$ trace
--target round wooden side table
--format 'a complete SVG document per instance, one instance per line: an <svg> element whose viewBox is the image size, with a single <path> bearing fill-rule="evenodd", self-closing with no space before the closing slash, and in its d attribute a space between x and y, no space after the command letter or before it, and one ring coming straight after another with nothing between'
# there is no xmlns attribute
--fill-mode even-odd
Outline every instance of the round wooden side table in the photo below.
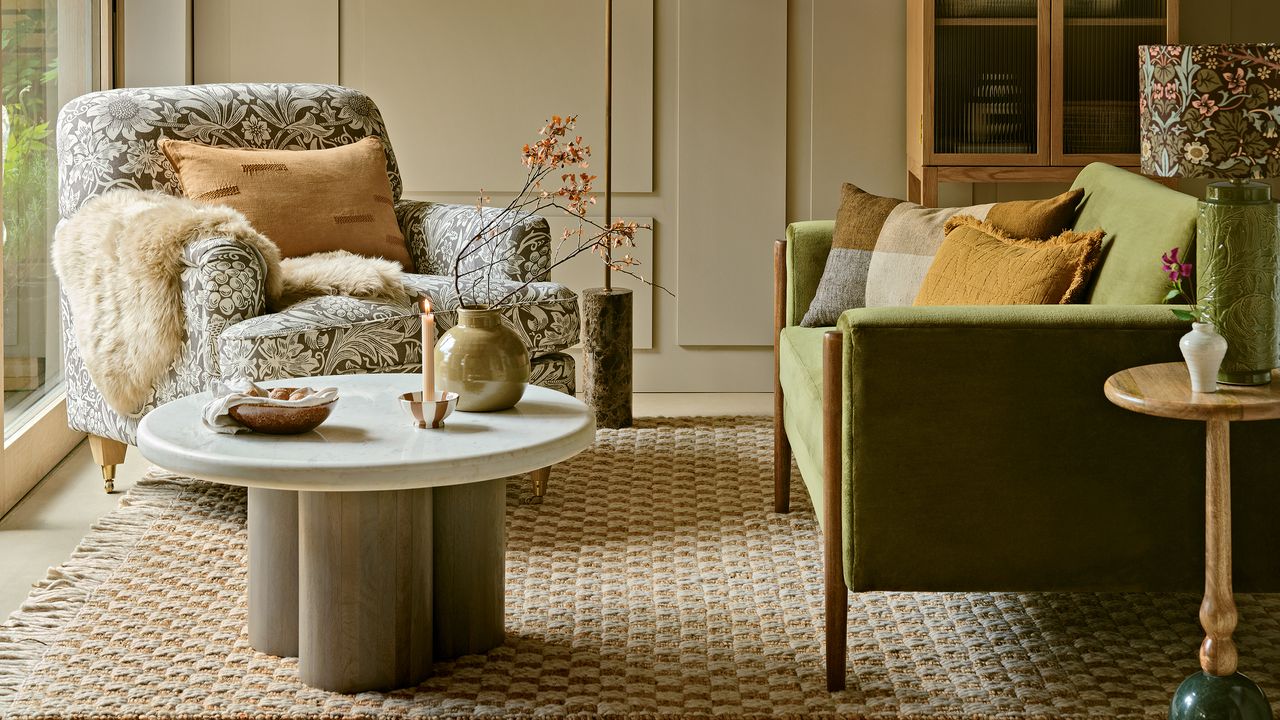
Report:
<svg viewBox="0 0 1280 720"><path fill-rule="evenodd" d="M1237 651L1232 635L1237 623L1237 612L1232 593L1231 544L1231 514L1229 428L1231 421L1280 419L1280 383L1275 382L1277 371L1273 371L1272 384L1260 386L1220 385L1217 393L1192 393L1187 367L1181 362L1135 367L1112 375L1105 383L1106 398L1122 408L1158 417L1204 421L1206 425L1206 497L1205 594L1198 614L1206 635L1199 649L1201 671L1187 678L1178 688L1171 703L1169 720L1190 720L1194 718L1239 718L1243 720L1271 720L1270 706L1259 686L1237 670Z"/></svg>

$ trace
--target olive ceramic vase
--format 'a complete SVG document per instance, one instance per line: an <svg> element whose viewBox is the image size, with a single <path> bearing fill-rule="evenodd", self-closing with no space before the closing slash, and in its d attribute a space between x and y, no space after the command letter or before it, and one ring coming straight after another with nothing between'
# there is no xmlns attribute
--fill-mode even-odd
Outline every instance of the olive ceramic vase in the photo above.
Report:
<svg viewBox="0 0 1280 720"><path fill-rule="evenodd" d="M1209 184L1205 200L1200 203L1197 233L1196 282L1198 295L1216 310L1217 331L1227 340L1227 352L1218 374L1218 382L1239 385L1261 385L1271 382L1271 369L1280 364L1280 244L1277 237L1277 209L1271 198L1269 186L1260 182L1233 180Z"/></svg>
<svg viewBox="0 0 1280 720"><path fill-rule="evenodd" d="M504 410L515 406L523 396L530 376L530 356L524 342L503 320L498 309L459 309L457 324L442 335L435 348L436 375L439 389L458 393L457 411L482 412Z"/></svg>

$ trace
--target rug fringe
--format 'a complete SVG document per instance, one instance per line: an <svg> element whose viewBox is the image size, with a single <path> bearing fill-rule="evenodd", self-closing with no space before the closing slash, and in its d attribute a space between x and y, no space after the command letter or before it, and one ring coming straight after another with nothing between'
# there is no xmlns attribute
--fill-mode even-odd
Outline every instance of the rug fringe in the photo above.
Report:
<svg viewBox="0 0 1280 720"><path fill-rule="evenodd" d="M73 622L95 590L119 568L156 520L186 495L173 489L190 487L193 481L152 467L120 501L118 507L95 522L66 562L49 570L45 578L34 585L26 601L0 627L0 718L20 690L25 680L62 630ZM166 503L158 503L153 500L167 495L171 499Z"/></svg>

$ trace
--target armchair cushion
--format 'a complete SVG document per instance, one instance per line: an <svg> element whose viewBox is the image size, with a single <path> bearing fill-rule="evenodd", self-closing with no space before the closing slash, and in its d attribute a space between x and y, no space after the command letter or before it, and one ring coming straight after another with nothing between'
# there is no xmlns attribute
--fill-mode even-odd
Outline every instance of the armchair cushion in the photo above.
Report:
<svg viewBox="0 0 1280 720"><path fill-rule="evenodd" d="M421 319L414 303L388 302L339 296L326 296L303 301L281 312L258 316L233 325L219 339L219 359L223 376L241 375L257 380L299 376L369 372L418 372L421 368ZM503 316L523 340L534 358L562 351L578 342L579 318L576 295L555 283L533 283L520 294L520 304L503 311ZM439 330L443 332L456 322L457 299L450 277L404 275L405 288L412 299L427 297L432 301ZM520 283L513 281L494 282L491 292L505 294Z"/></svg>
<svg viewBox="0 0 1280 720"><path fill-rule="evenodd" d="M281 257L290 258L340 250L398 262L403 269L412 271L412 263L394 212L391 187L385 168L385 150L381 139L370 136L346 146L313 150L279 150L221 147L162 138L158 145L174 165L184 195L196 201L231 206L245 215L256 230L271 239L280 249Z"/></svg>

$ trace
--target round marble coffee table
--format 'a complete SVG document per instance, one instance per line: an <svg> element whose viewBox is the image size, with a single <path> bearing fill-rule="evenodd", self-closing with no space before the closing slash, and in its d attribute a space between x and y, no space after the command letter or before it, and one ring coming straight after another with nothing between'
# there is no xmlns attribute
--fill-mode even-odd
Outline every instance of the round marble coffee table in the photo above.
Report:
<svg viewBox="0 0 1280 720"><path fill-rule="evenodd" d="M587 406L571 396L532 385L516 408L496 413L454 413L440 430L417 429L398 405L398 395L419 388L419 375L377 374L303 378L260 383L264 386L339 387L340 398L330 418L316 430L302 435L216 434L204 428L199 417L208 392L167 403L145 416L138 429L138 449L149 461L172 472L248 488L249 576L249 641L255 649L272 655L298 656L301 680L308 685L342 693L417 685L429 674L432 661L485 651L503 643L505 477L540 469L574 456L594 441L595 423Z"/></svg>

